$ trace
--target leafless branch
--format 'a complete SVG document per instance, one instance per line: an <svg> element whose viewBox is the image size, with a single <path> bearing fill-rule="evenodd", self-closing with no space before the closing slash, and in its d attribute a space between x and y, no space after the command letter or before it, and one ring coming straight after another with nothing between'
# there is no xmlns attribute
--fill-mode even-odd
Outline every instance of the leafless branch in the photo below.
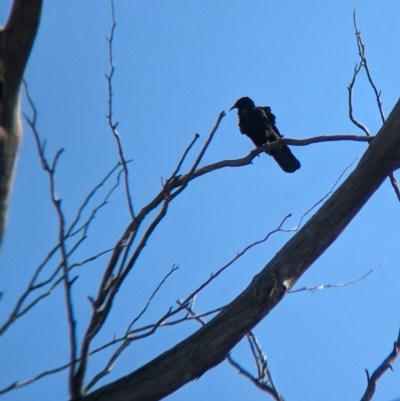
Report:
<svg viewBox="0 0 400 401"><path fill-rule="evenodd" d="M43 170L47 173L49 180L50 192L50 196L58 218L58 244L60 252L63 275L64 290L66 303L68 325L69 329L70 347L70 361L71 363L69 375L69 385L70 395L74 396L76 392L73 386L73 378L75 367L74 361L76 360L77 352L77 344L75 328L75 323L71 290L73 280L69 279L68 257L65 240L65 219L61 207L61 201L56 194L54 175L59 158L63 151L63 149L58 150L55 155L51 164L49 164L44 152L45 148L41 142L36 127L36 123L37 113L35 108L33 108L33 119L27 118L27 122L33 132L37 147L39 156ZM27 99L31 102L30 98Z"/></svg>
<svg viewBox="0 0 400 401"><path fill-rule="evenodd" d="M400 121L400 100L396 105L385 123L362 157L356 168L308 222L283 247L253 279L246 289L216 316L196 332L172 348L137 370L99 389L84 397L85 401L106 401L118 398L124 399L155 400L166 396L220 363L235 345L279 303L300 277L324 252L333 243L381 185L389 173L399 164L400 140L397 134Z"/></svg>
<svg viewBox="0 0 400 401"><path fill-rule="evenodd" d="M107 343L89 352L89 357L109 347L120 343L128 339L132 342L149 336L153 334L159 328L169 327L177 325L182 323L192 321L197 319L195 318L201 318L216 314L222 310L224 306L196 315L196 317L192 317L187 315L181 318L169 321L164 320L160 324L158 320L158 322L147 325L136 329L132 329L123 336L119 338L115 338ZM144 332L146 333L139 337L134 335L143 333ZM178 305L182 305L182 301L177 301Z"/></svg>
<svg viewBox="0 0 400 401"><path fill-rule="evenodd" d="M57 373L69 368L71 366L71 362L70 362L54 369L48 370L37 375L27 380L21 381L16 382L0 390L0 395L25 386L39 380L44 377ZM118 344L125 341L135 334L150 330L157 325L156 324L152 324L136 329L132 330L120 338L115 338L111 341L93 350L89 353L89 357L108 348L111 346ZM182 318L173 321L165 322L156 326L161 327L169 327L177 325L182 323L196 320L197 318L201 318L209 316L218 313L225 307L223 306L210 311L199 314L193 317L187 315ZM79 360L76 360L75 363L79 362Z"/></svg>
<svg viewBox="0 0 400 401"><path fill-rule="evenodd" d="M320 204L321 204L331 195L338 184L344 175L347 171L355 162L358 158L355 158L350 165L345 168L336 181L329 192L325 194L326 195L317 202L307 211L303 214L298 225L295 229L298 230L301 228L301 225L304 218L314 209Z"/></svg>
<svg viewBox="0 0 400 401"><path fill-rule="evenodd" d="M120 171L117 175L115 184L110 188L101 202L96 206L92 210L90 214L86 220L81 226L74 231L72 231L72 224L66 233L67 237L72 237L82 231L82 239L86 238L89 227L93 221L96 216L97 212L106 205L108 204L109 199L114 191L117 189L120 184L120 177L123 171ZM79 221L77 220L73 222L75 224ZM83 201L86 202L87 198Z"/></svg>
<svg viewBox="0 0 400 401"><path fill-rule="evenodd" d="M356 14L356 10L354 8L353 15L353 20L360 62L356 64L351 82L348 86L349 100L349 116L351 121L357 126L365 132L367 136L370 136L370 133L366 126L354 118L353 113L353 89L355 82L357 76L361 69L364 68L369 82L373 90L375 95L378 108L382 122L383 123L385 122L385 118L382 106L381 98L380 97L382 92L378 90L372 78L367 59L365 53L365 46L362 40L361 33L357 26ZM393 171L389 175L390 181L393 188L397 197L398 201L400 201L400 188L398 183L394 176Z"/></svg>
<svg viewBox="0 0 400 401"><path fill-rule="evenodd" d="M270 386L274 394L278 401L284 401L282 397L278 392L273 381L271 374L267 365L267 358L262 350L260 345L256 337L252 331L247 334L247 338L255 360L257 366L260 373L258 377L259 381L264 382Z"/></svg>
<svg viewBox="0 0 400 401"><path fill-rule="evenodd" d="M277 391L274 385L267 365L266 358L260 347L254 334L251 332L246 335L251 351L255 360L258 372L258 378L255 377L245 369L237 362L233 359L231 353L225 359L242 375L249 379L256 387L270 395L275 401L284 401L283 399ZM192 318L203 326L206 324L199 315L196 315L192 308L181 302L177 302L179 306L183 308ZM270 383L266 382L266 378Z"/></svg>
<svg viewBox="0 0 400 401"><path fill-rule="evenodd" d="M50 260L60 248L60 243L59 243L51 249L42 262L36 269L26 289L17 301L13 309L8 318L0 328L0 334L3 334L9 327L13 323L20 317L25 314L40 301L50 295L56 286L62 282L65 277L63 274L59 279L55 280L57 275L63 267L63 262L59 264L48 278L40 282L37 282L39 275ZM72 230L81 219L82 212L96 192L100 189L115 171L119 164L112 168L100 182L93 189L86 197L79 209L76 217L71 225L65 232L64 241L83 230L82 238L76 243L66 255L69 258L79 246L86 237L88 227L93 220L98 210L102 208L107 202L112 193L119 184L119 176L118 174L116 184L110 189L101 203L92 210L91 214L85 223L73 233ZM55 163L62 151L58 152L53 162L53 166L49 166L44 156L45 145L41 142L36 128L37 114L36 108L28 89L27 83L23 80L27 99L32 111L32 117L28 117L25 113L25 119L30 126L34 135L39 152L41 165L47 171L55 168ZM96 255L89 257L82 261L71 264L68 268L68 271L76 267L86 264L111 251L113 249L100 252ZM52 283L48 290L38 296L25 307L24 304L28 296L37 290Z"/></svg>
<svg viewBox="0 0 400 401"><path fill-rule="evenodd" d="M93 386L100 379L110 372L116 360L130 343L139 339L144 338L152 334L168 319L182 310L187 306L194 297L213 280L217 277L226 269L253 247L266 241L273 233L282 231L282 226L286 220L291 216L289 215L284 218L278 227L278 228L268 233L263 239L248 246L241 252L234 257L231 261L221 268L214 274L211 275L209 279L200 286L188 297L183 301L182 305L174 310L171 307L166 314L160 318L156 324L152 326L150 330L143 334L133 336L131 331L130 333L125 335L126 339L113 355L107 365L90 383L86 388L85 392ZM85 346L87 350L86 353L81 353L81 361L87 355L89 355L88 348L89 342L85 342ZM113 299L114 294L110 294L110 299ZM141 245L140 243L136 249L141 249ZM152 222L158 225L157 219ZM130 330L134 322L127 328ZM214 129L211 134L214 135L215 131ZM208 147L210 140L206 142ZM204 155L204 146L202 152ZM146 233L144 238L146 241ZM135 256L133 254L132 260ZM123 275L119 276L123 278Z"/></svg>
<svg viewBox="0 0 400 401"><path fill-rule="evenodd" d="M90 201L100 188L104 186L104 185L113 174L118 168L121 165L119 161L102 179L89 193L85 198L82 203L78 210L75 218L69 227L66 233L67 237L75 235L71 234L73 230L80 220L82 216L83 211L88 205ZM101 205L102 206L107 203L107 201L112 192L115 190L119 183L117 179L117 182L114 187L110 190L105 199ZM98 207L97 210L101 207Z"/></svg>
<svg viewBox="0 0 400 401"><path fill-rule="evenodd" d="M371 135L367 127L359 121L354 117L353 108L353 90L356 78L362 67L362 66L361 62L360 64L356 63L354 70L352 79L347 88L348 88L348 96L349 116L350 120L359 128L363 131L364 131L367 136L371 136Z"/></svg>
<svg viewBox="0 0 400 401"><path fill-rule="evenodd" d="M118 122L113 122L113 78L115 71L115 67L113 57L113 46L114 34L116 26L115 14L114 7L114 1L110 0L111 5L111 9L112 23L109 37L107 38L109 54L109 59L110 69L109 73L106 77L108 88L108 111L107 118L109 126L117 144L118 151L120 162L123 168L124 174L125 184L125 188L129 212L132 219L135 219L135 215L132 200L129 184L129 174L126 160L123 153L123 150L119 134L117 131Z"/></svg>
<svg viewBox="0 0 400 401"><path fill-rule="evenodd" d="M400 349L400 330L398 336L398 337L394 344L392 352L388 356L382 363L374 372L370 377L368 370L365 370L367 378L367 388L361 400L362 401L370 401L375 393L376 387L378 381L388 369L393 370L392 365L396 359L399 353Z"/></svg>
<svg viewBox="0 0 400 401"><path fill-rule="evenodd" d="M364 131L367 136L370 136L370 133L367 127L356 119L353 114L353 90L356 79L358 75L362 68L364 68L369 82L375 94L379 112L381 117L382 123L384 123L385 119L382 107L382 103L380 98L381 92L377 90L376 86L372 78L365 53L365 46L362 40L361 36L361 32L358 30L356 18L356 11L354 8L353 15L353 20L358 50L358 52L360 59L359 63L356 63L353 74L352 80L348 86L349 101L349 117L352 122L358 127Z"/></svg>
<svg viewBox="0 0 400 401"><path fill-rule="evenodd" d="M314 138L303 140L297 140L283 139L272 144L264 146L253 151L244 159L216 163L196 170L218 127L225 113L221 111L216 124L194 163L188 173L166 182L161 191L154 200L144 207L128 227L115 248L109 264L103 277L97 299L93 301L94 309L93 315L83 342L79 366L74 377L74 390L76 395L81 387L91 340L102 326L111 308L113 299L123 281L133 266L150 236L160 221L165 216L169 202L182 191L190 180L219 168L250 164L253 158L260 153L286 143L300 146L323 141L342 140L348 140L365 141L370 139L353 136L334 136ZM160 203L164 203L159 213L147 229L128 262L128 253L140 225L149 212L155 209ZM153 331L165 321L165 316L171 316L180 310L170 311L154 325ZM218 272L188 298L188 303L206 285L221 272ZM112 275L122 251L125 251L116 276ZM44 151L44 146L38 142L38 148ZM112 109L109 110L110 122L112 117ZM181 161L187 156L183 155ZM177 164L180 169L181 162ZM112 75L110 72L110 80Z"/></svg>
<svg viewBox="0 0 400 401"><path fill-rule="evenodd" d="M194 144L200 136L199 134L195 133L194 137L189 145L186 149L178 163L177 167L176 167L171 176L167 181L167 182L173 179L177 179L177 175L181 168L184 161L190 150L193 146Z"/></svg>
<svg viewBox="0 0 400 401"><path fill-rule="evenodd" d="M153 207L152 202L144 208L143 208L125 231L117 246L114 251L109 264L104 273L99 289L97 299L92 301L94 306L92 316L82 343L79 366L74 377L74 382L76 387L81 389L87 364L87 359L89 355L89 348L91 341L103 325L111 309L114 298L123 282L133 267L154 230L165 216L170 202L185 188L211 142L225 113L221 112L217 121L190 170L185 176L180 187L176 191L172 193L176 179L165 183L159 195L160 202ZM158 206L162 201L162 205L159 212L145 231L141 239L133 252L132 256L128 258L128 253L132 245L139 226L149 212ZM115 278L113 273L122 252L124 253Z"/></svg>
<svg viewBox="0 0 400 401"><path fill-rule="evenodd" d="M356 11L354 8L353 15L353 20L355 31L358 49L359 54L360 58L360 68L363 67L367 75L370 84L374 92L376 99L381 119L383 124L385 122L385 118L380 97L381 93L377 88L372 78L365 53L365 46L362 40L361 35L361 31L358 30L356 16Z"/></svg>
<svg viewBox="0 0 400 401"><path fill-rule="evenodd" d="M339 288L355 284L363 280L371 274L379 267L386 262L382 262L374 267L366 273L360 277L357 278L349 282L336 284L322 284L317 286L311 287L304 287L297 289L288 291L292 294L305 291L315 292L313 291L321 290L329 288Z"/></svg>
<svg viewBox="0 0 400 401"><path fill-rule="evenodd" d="M94 377L89 383L84 390L83 393L86 394L95 384L109 373L110 373L115 363L118 358L122 353L131 343L130 336L130 332L132 327L140 318L145 313L154 297L168 278L178 269L178 266L173 265L171 269L163 278L154 290L143 309L132 321L128 327L127 331L125 335L125 339L111 357L104 368L97 374Z"/></svg>
<svg viewBox="0 0 400 401"><path fill-rule="evenodd" d="M177 270L178 270L178 266L174 265L173 265L171 269L163 278L153 292L146 303L146 304L142 310L132 321L129 326L127 330L129 332L134 324L140 319L147 310L150 304L154 297L168 278Z"/></svg>
<svg viewBox="0 0 400 401"><path fill-rule="evenodd" d="M16 382L2 389L0 389L0 395L4 394L12 390L18 389L22 387L26 386L41 379L42 378L62 371L70 367L71 363L69 361L69 363L59 367L58 368L46 371L27 380Z"/></svg>
<svg viewBox="0 0 400 401"><path fill-rule="evenodd" d="M394 176L394 174L392 171L389 175L390 181L393 188L398 199L399 202L400 200L400 188L398 182Z"/></svg>
<svg viewBox="0 0 400 401"><path fill-rule="evenodd" d="M268 393L274 400L279 401L283 401L282 397L276 394L275 393L271 387L267 384L263 382L261 382L245 369L229 355L226 359L239 373L248 379L259 389L264 392Z"/></svg>

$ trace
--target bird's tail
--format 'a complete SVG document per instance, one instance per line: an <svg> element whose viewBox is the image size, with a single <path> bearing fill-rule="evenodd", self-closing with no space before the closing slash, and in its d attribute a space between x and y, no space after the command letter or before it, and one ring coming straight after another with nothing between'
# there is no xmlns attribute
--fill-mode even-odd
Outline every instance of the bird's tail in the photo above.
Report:
<svg viewBox="0 0 400 401"><path fill-rule="evenodd" d="M292 153L288 146L284 145L270 151L269 153L275 160L282 169L284 171L288 173L292 173L299 169L301 165L300 163Z"/></svg>

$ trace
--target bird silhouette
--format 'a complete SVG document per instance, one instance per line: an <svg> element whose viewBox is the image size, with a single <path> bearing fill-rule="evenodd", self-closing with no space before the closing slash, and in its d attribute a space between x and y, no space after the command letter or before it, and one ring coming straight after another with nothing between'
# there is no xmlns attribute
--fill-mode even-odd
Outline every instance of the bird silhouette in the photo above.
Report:
<svg viewBox="0 0 400 401"><path fill-rule="evenodd" d="M239 121L238 127L241 133L249 137L256 146L259 147L265 144L273 142L283 137L280 133L275 124L276 118L272 112L270 107L257 107L249 97L240 97L230 110L237 108ZM284 172L292 173L300 168L301 164L292 153L287 145L283 145L265 153L270 154L278 164Z"/></svg>

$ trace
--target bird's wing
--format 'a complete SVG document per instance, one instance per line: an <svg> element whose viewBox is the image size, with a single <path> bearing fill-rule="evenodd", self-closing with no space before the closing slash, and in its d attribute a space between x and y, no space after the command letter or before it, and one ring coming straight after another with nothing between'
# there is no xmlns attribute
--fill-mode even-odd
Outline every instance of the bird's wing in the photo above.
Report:
<svg viewBox="0 0 400 401"><path fill-rule="evenodd" d="M275 124L276 120L276 116L272 113L271 108L268 106L263 106L265 107L260 107L258 108L262 109L269 123L273 129L278 135L279 137L283 137L283 136L279 131Z"/></svg>

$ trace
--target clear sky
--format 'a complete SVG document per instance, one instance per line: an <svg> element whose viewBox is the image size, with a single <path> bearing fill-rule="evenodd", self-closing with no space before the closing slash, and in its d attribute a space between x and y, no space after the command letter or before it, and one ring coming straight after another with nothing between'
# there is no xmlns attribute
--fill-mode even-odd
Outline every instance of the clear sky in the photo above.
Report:
<svg viewBox="0 0 400 401"><path fill-rule="evenodd" d="M305 138L325 134L362 134L348 119L347 86L358 58L352 16L355 7L373 77L382 94L383 107L387 116L399 97L400 2L396 1L244 1L137 1L115 0L117 26L114 45L115 78L114 85L115 117L127 159L134 159L130 166L130 180L136 212L160 191L160 177L168 178L196 131L201 136L183 169L187 169L223 109L227 111L240 96L250 96L258 105L271 105L281 132L288 138ZM385 182L337 241L303 276L296 287L343 283L354 280L383 262L374 273L359 283L344 288L288 295L254 330L266 354L276 386L286 400L360 400L366 386L365 368L372 372L390 352L400 326L400 301L399 204L389 182ZM337 142L291 148L303 166L294 174L284 174L269 156L263 154L250 166L219 171L195 180L172 204L164 221L154 234L118 297L108 322L94 343L100 345L121 334L174 263L180 266L159 293L140 324L152 323L244 248L278 226L285 215L292 213L284 228L296 227L302 215L328 192L345 169L367 149L365 143ZM60 0L44 2L42 21L25 76L39 113L38 128L50 158L58 148L65 148L57 170L57 188L68 223L85 196L118 160L115 143L106 122L107 92L105 74L109 71L107 41L111 23L110 4L108 0ZM0 324L4 321L38 265L57 240L57 218L50 202L47 176L42 172L31 132L26 126L16 173L4 243L0 258L0 289L1 293ZM0 388L67 363L69 350L63 290L61 286L11 327L0 339ZM200 313L221 306L235 298L294 233L279 233L244 256L196 298L195 310ZM168 397L170 401L214 399L261 400L269 399L225 362ZM85 243L72 259L76 263L114 245L129 221L123 187L119 188L99 213ZM145 363L198 329L195 322L161 330L150 338L131 345L100 386L117 379ZM227 113L201 165L246 156L253 146L250 140L238 132L236 112ZM94 295L108 257L103 257L75 271L74 297L80 338L84 332L90 312L89 296ZM68 400L66 370L3 396L3 400ZM373 94L363 75L355 86L355 114L375 134L381 123ZM399 361L379 382L374 400L390 401L400 396ZM233 350L233 356L249 370L256 372L245 343ZM88 379L102 369L110 350L90 360ZM0 22L6 22L10 1L1 2ZM113 180L94 201L100 202ZM23 111L30 112L23 97ZM46 273L58 262L54 258Z"/></svg>

